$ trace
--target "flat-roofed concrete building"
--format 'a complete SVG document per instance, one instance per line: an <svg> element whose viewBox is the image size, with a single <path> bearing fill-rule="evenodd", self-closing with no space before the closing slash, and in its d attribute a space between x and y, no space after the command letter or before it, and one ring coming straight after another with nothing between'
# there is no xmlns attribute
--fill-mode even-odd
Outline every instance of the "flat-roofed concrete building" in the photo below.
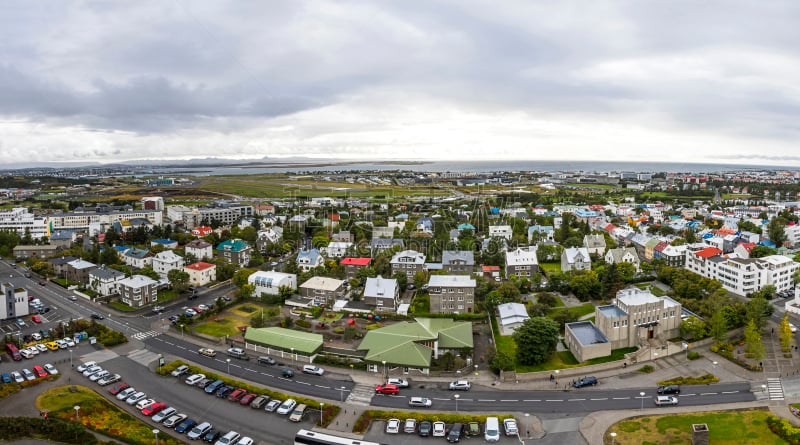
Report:
<svg viewBox="0 0 800 445"><path fill-rule="evenodd" d="M636 347L654 342L661 343L680 336L680 329L682 308L681 304L669 297L657 297L648 291L635 288L627 288L618 292L615 300L615 304L595 307L595 321L596 325L610 341L612 349L631 347Z"/></svg>
<svg viewBox="0 0 800 445"><path fill-rule="evenodd" d="M590 321L581 321L565 324L565 341L570 351L577 360L582 363L593 358L604 357L610 356L612 350L610 341L600 329Z"/></svg>
<svg viewBox="0 0 800 445"><path fill-rule="evenodd" d="M476 280L467 275L432 275L429 280L428 285L428 289L430 300L430 313L472 313L474 310L474 293L476 285Z"/></svg>
<svg viewBox="0 0 800 445"><path fill-rule="evenodd" d="M345 281L333 278L317 276L314 276L299 286L301 296L313 299L313 303L318 306L324 305L329 308L333 307L334 301L344 298L345 289L344 287Z"/></svg>

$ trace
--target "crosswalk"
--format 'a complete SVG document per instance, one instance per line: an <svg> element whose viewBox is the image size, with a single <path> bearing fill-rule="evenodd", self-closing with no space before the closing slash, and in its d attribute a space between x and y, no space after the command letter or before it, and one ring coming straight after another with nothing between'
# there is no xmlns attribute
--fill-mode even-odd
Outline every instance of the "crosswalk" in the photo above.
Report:
<svg viewBox="0 0 800 445"><path fill-rule="evenodd" d="M346 400L347 403L352 404L365 406L369 406L373 396L375 395L375 391L374 386L357 383L352 389Z"/></svg>
<svg viewBox="0 0 800 445"><path fill-rule="evenodd" d="M767 378L767 389L769 396L769 400L784 400L784 393L782 384L780 378Z"/></svg>
<svg viewBox="0 0 800 445"><path fill-rule="evenodd" d="M131 336L135 339L140 340L144 340L148 338L155 337L162 334L161 333L161 332L150 330L152 331L141 332L137 332Z"/></svg>
<svg viewBox="0 0 800 445"><path fill-rule="evenodd" d="M160 354L154 352L146 349L139 349L130 352L127 356L130 359L147 367L151 363L159 358Z"/></svg>

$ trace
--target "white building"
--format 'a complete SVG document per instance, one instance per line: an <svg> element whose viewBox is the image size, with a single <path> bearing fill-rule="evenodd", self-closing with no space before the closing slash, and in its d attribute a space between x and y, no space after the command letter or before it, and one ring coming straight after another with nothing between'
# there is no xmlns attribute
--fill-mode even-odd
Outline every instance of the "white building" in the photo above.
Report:
<svg viewBox="0 0 800 445"><path fill-rule="evenodd" d="M141 199L142 209L147 210L152 210L163 211L165 208L164 200L163 197L144 197Z"/></svg>
<svg viewBox="0 0 800 445"><path fill-rule="evenodd" d="M513 275L520 277L525 277L529 278L538 272L539 269L536 246L530 246L527 250L520 248L505 253L505 277L509 278Z"/></svg>
<svg viewBox="0 0 800 445"><path fill-rule="evenodd" d="M185 264L184 258L176 254L172 250L163 251L155 255L152 260L152 265L153 269L162 279L166 279L170 270L182 270Z"/></svg>
<svg viewBox="0 0 800 445"><path fill-rule="evenodd" d="M297 275L273 271L258 271L248 276L248 283L255 286L254 296L259 296L262 294L277 295L281 286L286 286L296 291L297 287Z"/></svg>
<svg viewBox="0 0 800 445"><path fill-rule="evenodd" d="M513 231L511 225L501 225L499 226L489 226L488 234L489 238L500 237L504 238L509 241L513 235Z"/></svg>
<svg viewBox="0 0 800 445"><path fill-rule="evenodd" d="M195 259L200 260L209 259L213 258L213 245L201 239L197 239L190 242L185 245L185 254L188 256L192 255Z"/></svg>
<svg viewBox="0 0 800 445"><path fill-rule="evenodd" d="M197 262L186 266L182 269L190 275L189 281L191 285L197 287L206 285L216 280L216 265L211 263L201 262Z"/></svg>
<svg viewBox="0 0 800 445"><path fill-rule="evenodd" d="M134 276L119 281L118 285L121 301L131 307L140 307L147 304L153 303L157 301L157 288L158 282L148 277L140 275L132 275Z"/></svg>
<svg viewBox="0 0 800 445"><path fill-rule="evenodd" d="M773 255L757 259L747 258L725 258L717 248L706 248L698 251L691 251L687 253L686 269L705 277L718 280L723 286L727 290L738 295L746 295L759 290L768 285L773 285L778 292L787 290L795 286L793 275L800 265L788 257L780 255Z"/></svg>
<svg viewBox="0 0 800 445"><path fill-rule="evenodd" d="M640 272L640 262L635 248L631 247L625 248L616 248L608 250L605 255L605 260L608 264L631 263L634 267L636 272Z"/></svg>
<svg viewBox="0 0 800 445"><path fill-rule="evenodd" d="M21 237L25 235L26 230L29 232L32 238L36 239L44 237L49 234L46 222L44 218L37 218L34 214L29 212L27 208L22 207L9 210L0 211L0 231L15 231Z"/></svg>
<svg viewBox="0 0 800 445"><path fill-rule="evenodd" d="M125 278L125 273L113 269L102 266L89 271L89 281L88 286L98 294L102 296L111 296L119 293L118 285L121 280Z"/></svg>
<svg viewBox="0 0 800 445"><path fill-rule="evenodd" d="M524 304L509 302L497 306L499 327L501 331L502 335L511 335L515 329L523 325L530 318Z"/></svg>
<svg viewBox="0 0 800 445"><path fill-rule="evenodd" d="M328 244L328 246L321 249L323 254L329 257L334 257L338 258L343 257L347 254L348 250L354 246L354 243L350 242L335 242L333 241Z"/></svg>
<svg viewBox="0 0 800 445"><path fill-rule="evenodd" d="M374 278L368 277L364 288L363 303L374 306L377 312L395 312L399 304L399 286L396 279L389 279L379 276Z"/></svg>
<svg viewBox="0 0 800 445"><path fill-rule="evenodd" d="M591 270L591 258L588 249L584 247L578 248L567 248L562 251L561 262L561 270L565 272L573 270Z"/></svg>
<svg viewBox="0 0 800 445"><path fill-rule="evenodd" d="M0 309L0 320L15 318L25 316L29 314L28 297L27 289L19 287L15 287L12 283L7 282L0 284L0 292L2 292L2 303Z"/></svg>

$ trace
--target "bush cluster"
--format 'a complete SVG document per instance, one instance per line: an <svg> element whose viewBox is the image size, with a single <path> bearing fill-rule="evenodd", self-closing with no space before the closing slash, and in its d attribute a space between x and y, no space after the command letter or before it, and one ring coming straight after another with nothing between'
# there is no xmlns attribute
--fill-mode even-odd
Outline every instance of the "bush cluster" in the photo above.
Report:
<svg viewBox="0 0 800 445"><path fill-rule="evenodd" d="M114 442L101 442L90 432L85 429L83 425L75 422L66 422L53 418L48 419L24 417L0 417L0 436L6 441L12 441L27 438L41 438L56 442L71 444L81 444L90 445Z"/></svg>
<svg viewBox="0 0 800 445"><path fill-rule="evenodd" d="M671 379L658 382L658 385L691 385L706 384L715 383L719 381L718 377L711 374L706 374L699 377L678 377Z"/></svg>
<svg viewBox="0 0 800 445"><path fill-rule="evenodd" d="M701 356L700 352L692 351L687 354L687 358L690 360L695 360L700 358Z"/></svg>
<svg viewBox="0 0 800 445"><path fill-rule="evenodd" d="M650 373L654 372L655 368L651 365L645 365L643 366L637 370L637 372L644 373Z"/></svg>
<svg viewBox="0 0 800 445"><path fill-rule="evenodd" d="M767 416L766 422L769 429L775 434L787 442L792 445L800 445L800 428L795 427L791 422L786 419L775 417L777 416Z"/></svg>
<svg viewBox="0 0 800 445"><path fill-rule="evenodd" d="M729 343L721 343L719 344L715 344L710 347L711 352L714 352L734 363L735 363L748 370L758 372L762 371L762 367L757 364L751 364L746 361L740 359L735 356L733 352L733 345Z"/></svg>

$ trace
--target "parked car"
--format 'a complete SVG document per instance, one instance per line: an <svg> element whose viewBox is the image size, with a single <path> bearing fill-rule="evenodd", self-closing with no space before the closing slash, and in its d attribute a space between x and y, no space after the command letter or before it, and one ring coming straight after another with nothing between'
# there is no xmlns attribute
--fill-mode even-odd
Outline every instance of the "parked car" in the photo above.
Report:
<svg viewBox="0 0 800 445"><path fill-rule="evenodd" d="M433 421L432 436L435 437L444 437L445 435L446 426L444 422L438 421L434 422Z"/></svg>
<svg viewBox="0 0 800 445"><path fill-rule="evenodd" d="M399 433L400 429L400 420L396 418L392 418L387 421L385 428L385 432L388 434L395 434Z"/></svg>
<svg viewBox="0 0 800 445"><path fill-rule="evenodd" d="M216 430L212 428L202 437L203 441L209 443L214 443L219 439L222 434L222 432L218 430Z"/></svg>
<svg viewBox="0 0 800 445"><path fill-rule="evenodd" d="M136 403L136 408L140 410L142 410L146 407L157 402L153 399L151 398L145 398Z"/></svg>
<svg viewBox="0 0 800 445"><path fill-rule="evenodd" d="M470 390L471 386L471 382L464 380L459 380L451 382L450 382L449 386L449 390L459 390L466 391Z"/></svg>
<svg viewBox="0 0 800 445"><path fill-rule="evenodd" d="M212 425L208 422L202 422L191 429L187 434L187 438L191 440L195 440L200 439L206 435L212 428Z"/></svg>
<svg viewBox="0 0 800 445"><path fill-rule="evenodd" d="M129 405L134 405L147 397L145 393L140 391L141 392L137 392L126 399L125 402Z"/></svg>
<svg viewBox="0 0 800 445"><path fill-rule="evenodd" d="M165 403L161 402L154 402L144 407L141 411L142 414L146 416L152 416L168 407Z"/></svg>
<svg viewBox="0 0 800 445"><path fill-rule="evenodd" d="M274 412L282 403L282 401L277 399L272 399L267 403L265 407L265 411L270 412Z"/></svg>
<svg viewBox="0 0 800 445"><path fill-rule="evenodd" d="M671 394L680 394L680 386L678 385L665 385L663 386L659 386L657 390L657 393L666 395Z"/></svg>
<svg viewBox="0 0 800 445"><path fill-rule="evenodd" d="M41 343L39 343L34 346L41 352L46 352L48 349L46 345ZM41 335L37 333L35 333L31 335L34 339L35 340L41 340ZM39 337L38 339L35 337Z"/></svg>
<svg viewBox="0 0 800 445"><path fill-rule="evenodd" d="M240 434L235 431L230 431L218 439L213 445L234 445L239 439L241 437Z"/></svg>
<svg viewBox="0 0 800 445"><path fill-rule="evenodd" d="M130 386L120 391L116 396L118 400L126 400L131 396L136 393L136 391L134 387Z"/></svg>
<svg viewBox="0 0 800 445"><path fill-rule="evenodd" d="M204 391L208 394L215 394L218 389L224 385L224 381L220 380L215 380L215 381L211 383L204 388Z"/></svg>
<svg viewBox="0 0 800 445"><path fill-rule="evenodd" d="M447 433L446 438L447 442L451 443L455 443L460 442L461 437L464 435L464 424L458 422L453 424Z"/></svg>
<svg viewBox="0 0 800 445"><path fill-rule="evenodd" d="M324 374L324 369L321 368L313 365L304 365L302 369L304 373L312 374L316 375L321 376Z"/></svg>
<svg viewBox="0 0 800 445"><path fill-rule="evenodd" d="M21 383L25 381L25 379L20 372L14 371L11 372L12 379L13 377L14 382L19 383Z"/></svg>
<svg viewBox="0 0 800 445"><path fill-rule="evenodd" d="M36 379L36 378L35 374L31 371L29 369L25 368L26 369L22 369L21 371L26 380L31 381Z"/></svg>
<svg viewBox="0 0 800 445"><path fill-rule="evenodd" d="M257 362L260 364L271 365L275 365L276 361L271 357L267 356L260 356L262 357L258 357Z"/></svg>
<svg viewBox="0 0 800 445"><path fill-rule="evenodd" d="M227 400L230 401L235 402L239 402L247 393L248 392L244 389L236 389L230 393L227 397Z"/></svg>
<svg viewBox="0 0 800 445"><path fill-rule="evenodd" d="M507 418L503 420L503 426L506 436L510 436L518 434L517 424L515 419L511 418Z"/></svg>
<svg viewBox="0 0 800 445"><path fill-rule="evenodd" d="M109 385L109 384L117 382L121 380L121 376L122 375L114 373L116 374L109 375L105 377L101 378L97 381L98 385L103 386Z"/></svg>
<svg viewBox="0 0 800 445"><path fill-rule="evenodd" d="M419 423L418 435L422 437L426 437L430 436L432 427L432 425L430 421L423 421Z"/></svg>
<svg viewBox="0 0 800 445"><path fill-rule="evenodd" d="M91 361L80 364L76 369L78 372L82 373L87 369L96 366L96 362L92 361Z"/></svg>
<svg viewBox="0 0 800 445"><path fill-rule="evenodd" d="M215 395L220 398L227 398L229 394L231 394L235 389L233 386L225 385L218 389Z"/></svg>
<svg viewBox="0 0 800 445"><path fill-rule="evenodd" d="M94 374L103 370L100 366L95 365L86 369L82 372L83 376L88 377L89 377Z"/></svg>
<svg viewBox="0 0 800 445"><path fill-rule="evenodd" d="M279 406L277 410L276 409L277 414L284 415L285 415L291 412L296 405L297 404L295 400L290 398L285 401Z"/></svg>
<svg viewBox="0 0 800 445"><path fill-rule="evenodd" d="M111 374L110 372L106 370L102 370L89 376L90 381L96 382L101 379L110 376Z"/></svg>
<svg viewBox="0 0 800 445"><path fill-rule="evenodd" d="M675 396L657 396L654 401L655 405L658 406L677 405L678 403L678 398Z"/></svg>
<svg viewBox="0 0 800 445"><path fill-rule="evenodd" d="M197 315L196 311L192 310L194 309L188 308L190 309L186 309L184 313L187 317L191 318L196 315Z"/></svg>
<svg viewBox="0 0 800 445"><path fill-rule="evenodd" d="M269 396L262 395L257 397L251 402L250 407L254 409L259 409L261 408L269 402L270 398Z"/></svg>
<svg viewBox="0 0 800 445"><path fill-rule="evenodd" d="M4 384L13 382L13 380L10 374L6 372L1 375L0 374L0 378Z"/></svg>
<svg viewBox="0 0 800 445"><path fill-rule="evenodd" d="M481 434L481 430L480 423L478 422L469 422L467 426L466 433L469 436L478 436Z"/></svg>
<svg viewBox="0 0 800 445"><path fill-rule="evenodd" d="M122 391L126 389L130 388L130 384L123 382L117 384L113 386L109 389L109 393L116 396L117 395Z"/></svg>
<svg viewBox="0 0 800 445"><path fill-rule="evenodd" d="M288 419L293 422L300 422L304 416L306 412L306 408L307 408L305 404L299 404L294 407Z"/></svg>
<svg viewBox="0 0 800 445"><path fill-rule="evenodd" d="M182 434L187 432L191 430L197 423L195 420L191 419L186 419L183 421L175 427L175 431Z"/></svg>
<svg viewBox="0 0 800 445"><path fill-rule="evenodd" d="M164 426L169 428L173 428L188 417L186 414L178 413L180 414L174 414L166 419L163 423Z"/></svg>
<svg viewBox="0 0 800 445"><path fill-rule="evenodd" d="M195 385L201 381L202 380L206 378L204 374L194 374L190 376L185 380L186 384L191 386Z"/></svg>
<svg viewBox="0 0 800 445"><path fill-rule="evenodd" d="M408 402L409 406L416 407L429 407L432 405L432 401L430 399L422 397L411 397Z"/></svg>
<svg viewBox="0 0 800 445"><path fill-rule="evenodd" d="M589 377L584 377L578 380L573 381L572 386L575 388L581 388L587 386L593 386L597 385L598 381L596 377L592 376L587 376Z"/></svg>
<svg viewBox="0 0 800 445"><path fill-rule="evenodd" d="M243 437L241 437L236 444L237 445L253 445L254 441L252 438L245 436Z"/></svg>
<svg viewBox="0 0 800 445"><path fill-rule="evenodd" d="M405 420L404 425L403 431L406 433L412 433L416 432L416 426L417 424L416 419L410 418Z"/></svg>
<svg viewBox="0 0 800 445"><path fill-rule="evenodd" d="M410 385L408 381L404 379L396 378L388 378L386 384L394 385L398 387L399 388L408 388Z"/></svg>
<svg viewBox="0 0 800 445"><path fill-rule="evenodd" d="M239 400L240 404L244 406L249 406L254 399L258 397L258 395L254 393L249 393L245 395Z"/></svg>
<svg viewBox="0 0 800 445"><path fill-rule="evenodd" d="M171 372L172 377L179 377L189 372L189 367L186 365L181 365Z"/></svg>
<svg viewBox="0 0 800 445"><path fill-rule="evenodd" d="M33 367L33 371L38 378L43 378L47 376L48 376L48 374L44 369L42 366L36 365Z"/></svg>
<svg viewBox="0 0 800 445"><path fill-rule="evenodd" d="M200 348L198 351L200 355L206 356L209 357L215 357L217 353L214 349L210 348Z"/></svg>
<svg viewBox="0 0 800 445"><path fill-rule="evenodd" d="M152 416L151 418L154 422L159 423L170 417L175 414L177 410L173 407L167 407Z"/></svg>
<svg viewBox="0 0 800 445"><path fill-rule="evenodd" d="M383 385L377 385L375 388L375 392L381 394L399 394L399 389L398 387L394 385L385 384Z"/></svg>
<svg viewBox="0 0 800 445"><path fill-rule="evenodd" d="M57 369L53 365L48 363L48 364L43 365L44 369L51 375L55 375L59 373Z"/></svg>
<svg viewBox="0 0 800 445"><path fill-rule="evenodd" d="M32 321L37 324L41 323L42 321L41 317L38 315L33 315L31 318Z"/></svg>

